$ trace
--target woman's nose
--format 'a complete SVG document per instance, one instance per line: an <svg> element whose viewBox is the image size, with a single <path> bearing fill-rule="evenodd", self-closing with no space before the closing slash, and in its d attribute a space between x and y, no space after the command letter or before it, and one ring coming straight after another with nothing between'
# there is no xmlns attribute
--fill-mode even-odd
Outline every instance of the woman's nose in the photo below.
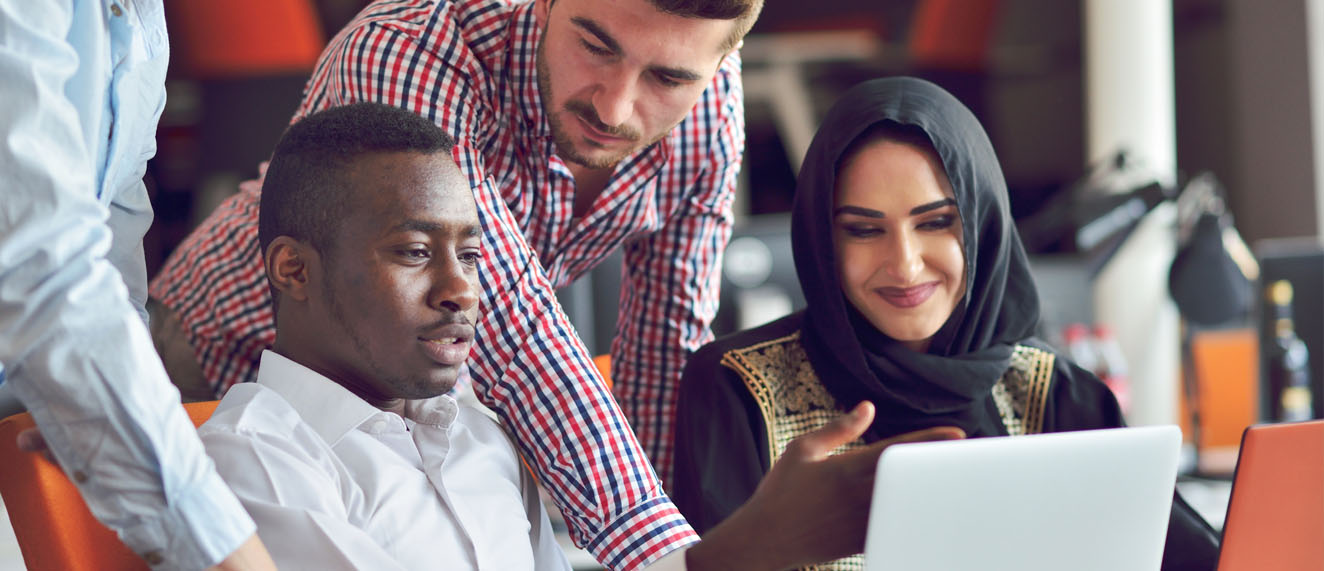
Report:
<svg viewBox="0 0 1324 571"><path fill-rule="evenodd" d="M923 267L923 257L920 243L911 232L897 232L894 236L891 255L886 269L891 276L904 284L909 283L919 276Z"/></svg>

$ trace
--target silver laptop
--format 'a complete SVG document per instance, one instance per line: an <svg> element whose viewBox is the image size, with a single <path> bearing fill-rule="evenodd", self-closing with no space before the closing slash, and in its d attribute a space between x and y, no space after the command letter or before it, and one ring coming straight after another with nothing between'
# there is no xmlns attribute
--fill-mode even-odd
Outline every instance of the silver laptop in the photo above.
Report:
<svg viewBox="0 0 1324 571"><path fill-rule="evenodd" d="M1177 470L1181 436L1176 426L1155 426L897 445L887 448L880 457L866 543L865 567L868 571L967 570L994 571L1143 571L1160 569Z"/></svg>

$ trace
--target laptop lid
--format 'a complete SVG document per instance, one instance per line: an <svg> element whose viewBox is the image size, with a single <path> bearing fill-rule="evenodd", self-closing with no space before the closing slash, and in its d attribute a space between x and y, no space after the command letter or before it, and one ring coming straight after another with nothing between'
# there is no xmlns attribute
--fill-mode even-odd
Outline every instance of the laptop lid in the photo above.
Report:
<svg viewBox="0 0 1324 571"><path fill-rule="evenodd" d="M1317 571L1324 569L1324 420L1252 426L1244 431L1225 522L1218 571L1302 570Z"/></svg>
<svg viewBox="0 0 1324 571"><path fill-rule="evenodd" d="M865 568L870 571L914 570L1055 571L1070 569L1083 571L1156 570L1160 569L1176 476L1181 436L1176 426L1154 426L896 445L885 449L879 460L865 551Z"/></svg>

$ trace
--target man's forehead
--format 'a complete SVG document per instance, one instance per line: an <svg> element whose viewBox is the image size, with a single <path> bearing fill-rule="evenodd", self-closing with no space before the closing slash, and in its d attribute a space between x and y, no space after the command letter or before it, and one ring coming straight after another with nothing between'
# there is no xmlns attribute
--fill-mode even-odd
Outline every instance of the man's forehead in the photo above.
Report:
<svg viewBox="0 0 1324 571"><path fill-rule="evenodd" d="M633 48L648 46L667 48L662 52L670 54L671 63L679 65L685 59L716 57L725 55L724 47L731 31L736 25L735 21L682 16L661 11L648 0L557 0L556 5L567 5L571 25L603 41L613 51L629 51ZM649 62L668 65L665 61Z"/></svg>
<svg viewBox="0 0 1324 571"><path fill-rule="evenodd" d="M466 178L447 152L429 153L402 152L365 155L355 161L345 182L350 188L346 197L366 212L394 219L403 219L414 213L432 212L451 218L456 216L476 218L476 206Z"/></svg>

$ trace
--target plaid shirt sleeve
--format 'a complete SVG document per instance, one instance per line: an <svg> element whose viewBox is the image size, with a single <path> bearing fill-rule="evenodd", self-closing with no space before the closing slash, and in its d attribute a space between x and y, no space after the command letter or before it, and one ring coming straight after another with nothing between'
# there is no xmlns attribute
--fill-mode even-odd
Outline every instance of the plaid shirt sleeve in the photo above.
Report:
<svg viewBox="0 0 1324 571"><path fill-rule="evenodd" d="M677 388L683 366L691 353L712 339L710 325L718 309L721 257L732 231L732 202L744 148L744 123L738 54L731 54L723 65L714 89L707 90L678 135L680 149L709 149L700 156L673 156L673 160L694 162L694 168L702 173L691 189L686 189L686 200L659 232L625 246L618 330L612 346L612 373L616 394L637 436L664 481L670 481L673 458L673 429ZM700 136L712 137L712 141L689 141Z"/></svg>
<svg viewBox="0 0 1324 571"><path fill-rule="evenodd" d="M470 363L478 394L499 414L564 514L575 541L611 569L631 569L640 567L698 539L666 495L591 359L556 300L552 286L493 180L487 175L477 141L498 124L476 96L481 82L434 54L468 50L458 39L441 49L420 47L415 37L436 38L437 34L406 34L385 23L346 31L328 48L308 87L303 114L325 107L369 100L404 107L435 121L457 139L454 156L473 188L484 233L484 250L480 278L484 294L481 319L477 326L477 353Z"/></svg>

